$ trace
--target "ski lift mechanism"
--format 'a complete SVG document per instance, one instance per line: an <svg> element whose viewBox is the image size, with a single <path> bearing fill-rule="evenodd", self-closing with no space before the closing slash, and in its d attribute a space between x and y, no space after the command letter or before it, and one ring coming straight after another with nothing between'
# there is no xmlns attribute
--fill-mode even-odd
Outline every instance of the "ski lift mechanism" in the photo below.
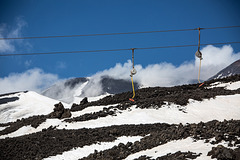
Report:
<svg viewBox="0 0 240 160"><path fill-rule="evenodd" d="M198 46L198 50L196 51L195 56L199 58L200 60L199 67L198 78L198 82L202 84L199 85L200 88L204 83L201 83L200 80L201 62L203 58L202 59L202 54L200 50L200 29L202 28L198 28L199 34ZM135 93L133 79L133 74L134 76L137 72L135 68L134 67L134 48L132 48L132 70L130 72L131 74L130 75L132 83L133 94L132 98L129 98L130 101L134 102Z"/></svg>
<svg viewBox="0 0 240 160"><path fill-rule="evenodd" d="M135 93L133 79L133 74L134 76L137 72L135 68L134 67L134 48L132 48L132 70L130 72L131 74L130 75L132 84L133 94L132 98L129 98L130 101L134 102Z"/></svg>

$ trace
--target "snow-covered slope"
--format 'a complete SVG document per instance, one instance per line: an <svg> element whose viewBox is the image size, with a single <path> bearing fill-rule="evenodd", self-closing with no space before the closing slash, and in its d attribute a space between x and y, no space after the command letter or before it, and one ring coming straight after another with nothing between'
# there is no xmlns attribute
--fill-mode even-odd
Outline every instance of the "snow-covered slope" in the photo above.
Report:
<svg viewBox="0 0 240 160"><path fill-rule="evenodd" d="M240 59L236 61L225 68L212 77L210 78L209 79L209 80L214 79L218 79L228 77L233 75L240 74Z"/></svg>
<svg viewBox="0 0 240 160"><path fill-rule="evenodd" d="M26 91L28 92L21 92L10 94L0 96L0 123L12 122L17 120L18 119L25 118L36 115L43 115L48 114L53 111L54 105L55 104L59 102L59 101L43 96L35 92L31 91Z"/></svg>
<svg viewBox="0 0 240 160"><path fill-rule="evenodd" d="M40 120L38 125L25 124L24 121L15 122L7 125L0 124L0 150L2 150L1 156L5 159L47 159L52 159L56 160L65 159L75 160L80 159L125 159L129 160L138 159L199 159L205 160L214 158L221 159L239 159L240 149L240 76L233 76L235 77L206 82L200 88L198 84L172 87L160 87L139 89L136 93L135 102L127 100L132 96L131 92L107 96L97 101L87 101L86 99L79 104L73 104L71 108L71 117L63 119L44 117ZM0 105L0 109L10 109L5 112L12 116L12 120L23 113L25 117L40 114L48 114L53 111L53 106L57 101L41 96L33 92L17 93L0 97L9 99L5 99L4 103ZM37 104L38 112L32 109ZM13 104L18 105L18 107L10 108ZM71 107L66 104L62 104L66 107ZM8 100L13 102L5 103ZM19 146L14 148L15 144Z"/></svg>
<svg viewBox="0 0 240 160"><path fill-rule="evenodd" d="M144 124L165 123L172 124L177 124L181 123L185 125L188 123L194 123L207 122L213 120L219 120L219 121L235 119L240 119L240 110L239 106L240 102L240 94L237 95L221 96L207 100L204 100L201 102L194 100L190 100L188 105L183 107L173 104L163 106L157 110L153 108L143 109L138 108L134 105L126 110L120 111L122 110L116 110L116 116L109 116L91 120L79 122L75 122L69 123L62 120L54 119L48 119L38 127L36 128L29 126L25 127L25 126L14 132L8 135L0 136L0 138L22 136L20 135L35 133L41 131L45 128L49 128L50 126L55 127L58 129L73 129L94 128L107 127L115 125L126 125L133 124L137 125ZM111 105L109 106L94 106L75 113L73 112L72 117L80 116L85 114L89 114L100 111L105 107L115 106Z"/></svg>
<svg viewBox="0 0 240 160"><path fill-rule="evenodd" d="M50 87L44 91L43 90L42 95L61 101L68 103L70 103L74 101L74 97L80 96L82 93L83 89L89 81L89 78L73 78L75 79L71 79L61 82L60 82Z"/></svg>

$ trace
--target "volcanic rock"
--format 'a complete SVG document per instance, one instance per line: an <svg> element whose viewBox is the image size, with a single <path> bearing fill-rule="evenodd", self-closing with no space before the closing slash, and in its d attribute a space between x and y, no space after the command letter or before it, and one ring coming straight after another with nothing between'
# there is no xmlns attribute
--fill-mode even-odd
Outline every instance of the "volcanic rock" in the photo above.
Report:
<svg viewBox="0 0 240 160"><path fill-rule="evenodd" d="M53 112L49 114L49 118L56 118L60 119L67 118L71 117L71 113L69 109L65 109L62 103L60 101L59 103L54 105L55 107L54 106L54 110Z"/></svg>
<svg viewBox="0 0 240 160"><path fill-rule="evenodd" d="M216 146L218 147L212 147L212 150L208 152L208 154L207 155L212 157L210 158L217 158L217 160L234 160L236 159L236 155L233 150L225 147L221 145Z"/></svg>

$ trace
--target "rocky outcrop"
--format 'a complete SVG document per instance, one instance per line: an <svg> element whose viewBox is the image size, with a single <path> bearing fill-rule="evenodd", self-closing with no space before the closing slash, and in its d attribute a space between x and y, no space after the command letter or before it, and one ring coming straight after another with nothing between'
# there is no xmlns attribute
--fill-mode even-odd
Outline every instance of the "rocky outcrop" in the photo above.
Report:
<svg viewBox="0 0 240 160"><path fill-rule="evenodd" d="M65 109L62 103L60 101L59 103L54 105L55 107L53 112L49 114L49 118L56 118L60 119L67 118L71 117L71 113L69 109Z"/></svg>
<svg viewBox="0 0 240 160"><path fill-rule="evenodd" d="M213 147L211 151L208 152L208 156L211 156L212 160L213 158L217 158L219 160L234 160L236 159L236 155L234 151L234 150L227 148L221 145L216 146L218 147Z"/></svg>

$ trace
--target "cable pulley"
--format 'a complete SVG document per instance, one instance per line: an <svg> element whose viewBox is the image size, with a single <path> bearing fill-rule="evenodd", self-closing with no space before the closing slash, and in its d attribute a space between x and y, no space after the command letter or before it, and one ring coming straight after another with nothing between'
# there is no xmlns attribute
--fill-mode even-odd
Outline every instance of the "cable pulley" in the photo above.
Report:
<svg viewBox="0 0 240 160"><path fill-rule="evenodd" d="M201 66L201 62L203 58L202 59L202 54L200 50L200 29L202 28L198 28L199 34L198 46L198 50L196 51L195 56L199 58L200 60L199 67L198 78L198 82L202 84L199 85L199 87L203 85L205 83L201 83L200 80L200 76Z"/></svg>
<svg viewBox="0 0 240 160"><path fill-rule="evenodd" d="M129 100L134 102L135 93L133 79L133 74L134 76L137 72L135 68L134 67L134 48L132 48L132 70L130 71L130 75L132 84L133 94L132 98L129 98Z"/></svg>

